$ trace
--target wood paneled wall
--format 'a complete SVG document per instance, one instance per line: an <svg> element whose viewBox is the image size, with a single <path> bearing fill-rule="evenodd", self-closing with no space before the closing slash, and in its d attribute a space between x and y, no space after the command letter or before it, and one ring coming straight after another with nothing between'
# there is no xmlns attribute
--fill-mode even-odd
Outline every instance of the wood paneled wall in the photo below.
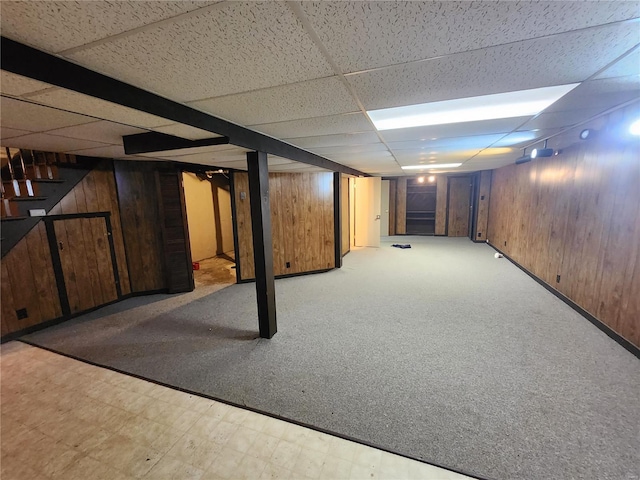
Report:
<svg viewBox="0 0 640 480"><path fill-rule="evenodd" d="M349 178L343 175L341 177L341 252L343 256L350 251L350 221L349 217L350 213L350 201Z"/></svg>
<svg viewBox="0 0 640 480"><path fill-rule="evenodd" d="M406 211L407 189L407 177L400 177L397 179L396 190L396 207L395 209L396 223L395 234L406 234Z"/></svg>
<svg viewBox="0 0 640 480"><path fill-rule="evenodd" d="M454 237L461 237L469 235L469 227L471 196L471 186L472 178L469 176L458 176L454 177L449 177L448 205L447 236Z"/></svg>
<svg viewBox="0 0 640 480"><path fill-rule="evenodd" d="M62 314L44 223L40 222L6 254L1 263L1 335L3 336L61 316ZM18 319L16 310L27 309L28 318Z"/></svg>
<svg viewBox="0 0 640 480"><path fill-rule="evenodd" d="M285 275L333 268L335 264L334 249L333 194L333 173L270 173L269 183L273 241L274 269L275 275ZM246 173L234 173L233 177L234 183L239 254L237 260L240 267L241 280L247 280L255 277L254 268L248 178ZM290 267L286 266L289 261Z"/></svg>
<svg viewBox="0 0 640 480"><path fill-rule="evenodd" d="M617 123L626 118L624 112L618 112L609 119L609 132L591 141L579 142L568 147L560 142L577 141L578 132L574 131L550 147L563 149L562 155L539 159L523 165L511 165L494 170L492 180L488 238L490 243L503 251L518 263L636 345L640 346L640 149L639 143L621 139Z"/></svg>
<svg viewBox="0 0 640 480"><path fill-rule="evenodd" d="M61 317L62 313L44 222L40 222L4 257L1 265L2 275L2 307L1 332L3 336L41 323ZM120 212L118 207L115 184L111 162L106 161L93 170L64 197L48 214L53 215L111 211L111 220L116 259L123 294L130 293L130 287L127 262L120 223ZM27 308L28 318L18 320L16 310Z"/></svg>
<svg viewBox="0 0 640 480"><path fill-rule="evenodd" d="M447 204L448 181L446 175L438 175L436 178L436 208L435 231L435 235L446 235Z"/></svg>
<svg viewBox="0 0 640 480"><path fill-rule="evenodd" d="M140 292L160 290L166 287L164 268L163 242L158 200L158 193L155 175L158 165L154 162L115 161L115 176L117 184L117 198L120 204L122 228L126 249L126 254L129 259L129 271L131 288L131 292Z"/></svg>
<svg viewBox="0 0 640 480"><path fill-rule="evenodd" d="M487 239L488 220L491 188L491 170L480 171L479 185L477 201L477 214L473 239L477 241L483 241Z"/></svg>
<svg viewBox="0 0 640 480"><path fill-rule="evenodd" d="M181 173L174 168L170 167L154 172L157 184L157 197L160 209L160 220L159 225L162 231L163 247L162 251L165 268L165 285L169 293L189 292L195 288L189 237L186 215L186 207Z"/></svg>

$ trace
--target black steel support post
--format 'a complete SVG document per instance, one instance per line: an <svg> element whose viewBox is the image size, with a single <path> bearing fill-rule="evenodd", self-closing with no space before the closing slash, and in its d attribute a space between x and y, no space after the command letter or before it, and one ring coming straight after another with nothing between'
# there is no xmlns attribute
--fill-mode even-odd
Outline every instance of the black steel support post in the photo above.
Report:
<svg viewBox="0 0 640 480"><path fill-rule="evenodd" d="M342 256L341 235L342 219L341 196L341 172L334 172L333 177L334 214L334 241L335 263L335 268L341 268L342 264Z"/></svg>
<svg viewBox="0 0 640 480"><path fill-rule="evenodd" d="M260 338L271 338L277 332L274 271L273 266L273 248L269 190L269 180L267 158L266 152L247 152L247 159L252 230L257 301Z"/></svg>

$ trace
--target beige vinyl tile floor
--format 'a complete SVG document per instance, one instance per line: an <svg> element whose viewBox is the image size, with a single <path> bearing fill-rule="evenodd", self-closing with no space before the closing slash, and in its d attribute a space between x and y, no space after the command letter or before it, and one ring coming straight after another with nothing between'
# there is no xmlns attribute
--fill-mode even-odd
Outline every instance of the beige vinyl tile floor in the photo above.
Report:
<svg viewBox="0 0 640 480"><path fill-rule="evenodd" d="M226 404L182 392L79 361L18 342L9 342L0 347L0 477L4 480L121 480L138 478L155 480L272 479L421 479L448 480L470 478L459 474Z"/></svg>

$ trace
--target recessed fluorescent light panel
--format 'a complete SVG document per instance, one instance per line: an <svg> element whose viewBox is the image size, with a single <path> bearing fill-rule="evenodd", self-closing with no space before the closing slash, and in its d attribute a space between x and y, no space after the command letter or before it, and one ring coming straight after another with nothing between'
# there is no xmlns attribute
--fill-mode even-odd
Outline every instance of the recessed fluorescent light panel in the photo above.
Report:
<svg viewBox="0 0 640 480"><path fill-rule="evenodd" d="M367 112L378 131L423 126L437 125L537 115L579 85L579 83L495 94L407 106L375 110Z"/></svg>
<svg viewBox="0 0 640 480"><path fill-rule="evenodd" d="M431 169L452 168L456 168L462 165L462 163L448 163L446 164L428 164L418 165L402 166L401 168L405 170Z"/></svg>

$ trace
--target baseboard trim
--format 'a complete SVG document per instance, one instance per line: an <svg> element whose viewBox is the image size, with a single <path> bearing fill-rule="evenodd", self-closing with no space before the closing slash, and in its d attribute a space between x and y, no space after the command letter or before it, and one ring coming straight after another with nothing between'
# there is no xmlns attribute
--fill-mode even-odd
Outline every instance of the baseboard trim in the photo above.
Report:
<svg viewBox="0 0 640 480"><path fill-rule="evenodd" d="M432 462L425 461L360 439L302 422L291 419L275 414L244 405L236 403L210 395L165 383L157 380L121 370L117 368L104 365L69 354L47 347L42 346L24 339L18 339L17 341L60 355L88 364L142 380L161 386L206 399L222 403L290 423L356 443L370 447L405 458L451 471L478 480L490 480L489 478L480 476L452 467Z"/></svg>
<svg viewBox="0 0 640 480"><path fill-rule="evenodd" d="M640 359L640 348L636 346L616 332L603 322L566 296L541 279L489 242L487 244L532 278L538 283L581 315L612 339L632 354Z"/></svg>
<svg viewBox="0 0 640 480"><path fill-rule="evenodd" d="M166 288L156 290L141 292L133 292L126 294L115 300L86 310L68 315L64 315L50 320L45 321L5 335L0 338L0 344L17 339L22 336L36 332L65 322L77 317L120 302L127 299L135 297L164 293L168 293Z"/></svg>
<svg viewBox="0 0 640 480"><path fill-rule="evenodd" d="M323 269L304 272L294 273L290 274L278 275L273 278L277 279L282 279L302 276L323 273L330 271L337 267L332 267L334 268ZM240 284L251 283L255 283L255 277L250 279L244 279L236 282Z"/></svg>

